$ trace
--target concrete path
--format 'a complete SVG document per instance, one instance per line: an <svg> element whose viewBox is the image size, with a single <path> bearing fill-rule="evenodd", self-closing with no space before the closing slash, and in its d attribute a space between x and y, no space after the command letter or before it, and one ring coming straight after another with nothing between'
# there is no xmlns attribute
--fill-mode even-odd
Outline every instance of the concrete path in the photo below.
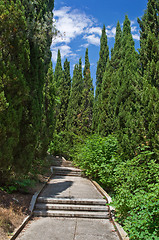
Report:
<svg viewBox="0 0 159 240"><path fill-rule="evenodd" d="M44 190L40 195L40 197L44 197L61 198L72 198L70 199L76 198L95 199L103 199L103 197L97 190L92 183L88 179L80 177L68 176L54 176L50 181L47 186Z"/></svg>
<svg viewBox="0 0 159 240"><path fill-rule="evenodd" d="M52 218L46 217L48 218L41 218L33 220L30 225L26 227L26 228L20 235L17 239L20 240L119 240L118 236L114 230L112 223L110 223L110 221L106 219L98 219L100 220L94 219L84 219L80 218L76 219L68 218Z"/></svg>
<svg viewBox="0 0 159 240"><path fill-rule="evenodd" d="M17 240L119 240L118 236L114 229L113 225L109 219L70 218L59 217L39 217L33 219L25 228L21 234L17 238ZM102 195L98 191L95 187L88 179L76 176L61 176L57 175L52 178L44 190L40 195L40 197L52 198L69 199L103 199Z"/></svg>

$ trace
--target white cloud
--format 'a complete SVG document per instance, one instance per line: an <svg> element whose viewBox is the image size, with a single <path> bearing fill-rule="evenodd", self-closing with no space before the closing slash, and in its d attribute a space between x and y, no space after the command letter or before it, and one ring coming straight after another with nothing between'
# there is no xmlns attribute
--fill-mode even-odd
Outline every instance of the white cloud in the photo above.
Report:
<svg viewBox="0 0 159 240"><path fill-rule="evenodd" d="M93 27L89 29L88 28L88 33L93 34L99 34L97 35L101 36L102 30L100 27Z"/></svg>
<svg viewBox="0 0 159 240"><path fill-rule="evenodd" d="M91 34L93 35L88 35L87 37L86 34L83 38L87 40L89 44L92 44L98 46L100 45L100 38L96 36L94 35L96 34Z"/></svg>
<svg viewBox="0 0 159 240"><path fill-rule="evenodd" d="M136 32L137 30L137 26L132 26L131 28L131 32Z"/></svg>
<svg viewBox="0 0 159 240"><path fill-rule="evenodd" d="M133 39L138 40L140 40L140 35L138 34L132 34Z"/></svg>
<svg viewBox="0 0 159 240"><path fill-rule="evenodd" d="M136 20L131 20L131 28L132 36L134 40L140 40L139 28L138 28Z"/></svg>
<svg viewBox="0 0 159 240"><path fill-rule="evenodd" d="M112 27L112 25L109 25L105 28L107 29L111 29Z"/></svg>
<svg viewBox="0 0 159 240"><path fill-rule="evenodd" d="M70 57L76 57L76 54L72 52L71 47L67 45L63 45L61 46L55 47L51 49L52 53L52 59L55 63L57 60L57 54L59 48L61 55L61 59L62 59L69 56Z"/></svg>
<svg viewBox="0 0 159 240"><path fill-rule="evenodd" d="M89 26L89 28L92 27L93 23L93 20L85 14L80 12L77 9L73 10L69 7L63 7L59 10L55 10L54 13L54 17L56 20L56 27L60 32L61 36L54 39L53 40L53 45L56 45L57 43L64 42L68 44L69 43L75 38L79 35L81 35Z"/></svg>
<svg viewBox="0 0 159 240"><path fill-rule="evenodd" d="M90 43L84 43L86 44L82 44L80 47L84 48L88 48L89 44Z"/></svg>
<svg viewBox="0 0 159 240"><path fill-rule="evenodd" d="M116 30L116 29L117 28L113 27L109 29L106 29L106 33L108 38L115 38Z"/></svg>
<svg viewBox="0 0 159 240"><path fill-rule="evenodd" d="M76 54L72 52L72 48L68 45L75 39L79 36L83 39L87 40L79 47L83 47L85 48L89 46L89 44L93 44L97 46L99 45L100 41L99 37L97 36L101 35L101 28L97 27L97 23L95 19L91 16L88 16L84 13L76 9L73 10L71 7L67 7L65 6L58 10L54 10L55 26L58 31L57 35L53 37L51 49L52 49L52 58L54 62L56 62L58 49L60 49L62 59L63 58L68 56L75 57L76 57Z"/></svg>

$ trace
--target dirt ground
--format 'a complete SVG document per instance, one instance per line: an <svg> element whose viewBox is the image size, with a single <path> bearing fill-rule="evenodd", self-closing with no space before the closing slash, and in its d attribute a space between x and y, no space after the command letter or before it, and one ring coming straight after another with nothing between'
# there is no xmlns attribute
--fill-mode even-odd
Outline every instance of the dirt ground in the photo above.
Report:
<svg viewBox="0 0 159 240"><path fill-rule="evenodd" d="M25 218L30 214L29 209L30 204L32 197L33 196L35 192L39 191L45 182L47 182L48 178L49 177L51 173L48 166L48 171L42 174L38 174L38 181L35 186L29 189L28 193L23 193L17 192L9 194L7 192L0 190L0 240L9 240L15 230L17 228L21 225Z"/></svg>

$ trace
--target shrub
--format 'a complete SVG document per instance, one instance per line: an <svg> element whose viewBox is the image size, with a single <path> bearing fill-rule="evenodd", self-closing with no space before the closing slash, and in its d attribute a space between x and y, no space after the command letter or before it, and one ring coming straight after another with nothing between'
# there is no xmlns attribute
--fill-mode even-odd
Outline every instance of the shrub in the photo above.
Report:
<svg viewBox="0 0 159 240"><path fill-rule="evenodd" d="M75 157L75 161L78 166L85 170L85 174L92 177L104 185L104 186L109 187L113 184L113 171L116 165L120 160L117 156L116 151L117 153L117 141L115 137L110 135L111 136L105 137L103 138L97 135L94 135L88 138L87 138L84 144L77 147L77 152Z"/></svg>

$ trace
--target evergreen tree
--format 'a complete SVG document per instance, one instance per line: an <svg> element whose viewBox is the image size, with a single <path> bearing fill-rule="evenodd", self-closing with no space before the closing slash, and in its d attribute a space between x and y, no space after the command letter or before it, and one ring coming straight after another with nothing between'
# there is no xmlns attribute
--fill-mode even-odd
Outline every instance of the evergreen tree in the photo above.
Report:
<svg viewBox="0 0 159 240"><path fill-rule="evenodd" d="M135 50L134 43L131 32L130 21L126 15L123 27L123 33L121 43L121 59L120 64L118 70L115 75L118 81L117 84L117 93L115 101L115 122L117 130L118 138L121 147L124 153L125 157L129 157L135 155L135 150L141 140L142 133L143 129L142 128L140 115L141 103L140 95L141 85L140 78L138 73L139 65L138 56Z"/></svg>
<svg viewBox="0 0 159 240"><path fill-rule="evenodd" d="M81 120L82 108L81 110L82 100L83 85L82 68L82 62L80 58L79 63L75 65L73 73L72 85L69 102L68 108L67 119L67 127L68 131L76 134L79 135L81 130Z"/></svg>
<svg viewBox="0 0 159 240"><path fill-rule="evenodd" d="M52 62L50 62L50 66L48 70L48 72L46 76L46 80L44 85L43 98L43 117L41 133L39 143L39 147L38 145L39 151L39 157L45 157L49 145L52 140L55 126L55 86L54 79L53 75Z"/></svg>
<svg viewBox="0 0 159 240"><path fill-rule="evenodd" d="M158 130L159 108L159 57L158 59L159 53L159 30L158 32L159 26L159 17L158 19L159 11L159 2L156 0L149 0L147 5L147 9L144 15L141 20L139 18L138 21L141 29L140 34L140 52L141 72L141 76L143 80L142 103L143 108L141 113L143 117L144 130L144 135L146 143L150 146L153 151L159 156L159 150L158 152L159 146Z"/></svg>
<svg viewBox="0 0 159 240"><path fill-rule="evenodd" d="M1 77L0 82L1 94L3 102L3 109L1 117L2 137L4 140L1 149L0 160L3 164L2 169L5 163L5 168L11 170L13 169L21 172L27 172L35 158L35 154L39 144L41 129L42 131L43 105L43 89L45 81L45 77L47 73L51 56L50 47L52 39L52 20L53 0L40 2L42 0L34 1L18 0L10 1L0 1L0 12L0 29L1 35L0 42L2 51L0 55L2 59L0 69Z"/></svg>
<svg viewBox="0 0 159 240"><path fill-rule="evenodd" d="M64 72L65 84L65 88L64 86L65 90L65 113L67 117L67 112L70 95L71 87L71 83L70 68L70 62L68 62L67 58L64 63Z"/></svg>
<svg viewBox="0 0 159 240"><path fill-rule="evenodd" d="M93 130L98 132L99 118L102 112L101 111L101 96L98 96L101 94L101 90L103 77L106 67L107 62L109 57L109 51L107 43L107 38L105 26L104 24L102 31L102 33L100 41L100 45L99 60L97 64L96 79L96 86L95 99L93 109L93 121L92 126Z"/></svg>
<svg viewBox="0 0 159 240"><path fill-rule="evenodd" d="M91 132L92 122L92 113L93 109L94 91L91 76L90 69L90 65L88 55L88 48L86 49L85 58L85 65L83 73L84 76L83 80L84 82L84 86L82 94L82 129L83 135L88 134Z"/></svg>
<svg viewBox="0 0 159 240"><path fill-rule="evenodd" d="M58 48L57 58L56 67L55 65L54 79L56 86L57 92L57 96L58 94L58 89L60 85L60 80L62 73L62 69L61 58L61 54L59 49Z"/></svg>
<svg viewBox="0 0 159 240"><path fill-rule="evenodd" d="M115 100L117 92L117 85L116 78L113 78L113 76L117 70L119 66L121 57L121 52L120 54L121 48L121 43L122 33L119 21L117 24L116 31L115 42L114 47L111 52L111 58L112 59L108 60L103 78L101 90L100 100L101 104L101 113L99 117L99 124L98 129L101 134L105 136L113 132L114 130L114 126L115 126L113 117L114 113Z"/></svg>
<svg viewBox="0 0 159 240"><path fill-rule="evenodd" d="M27 73L30 66L30 61L29 56L30 52L26 33L27 27L24 9L20 1L0 1L0 30L1 34L0 39L0 44L1 48L0 55L1 60L0 63L0 130L0 166L1 176L6 175L6 171L12 169L15 164L14 153L16 147L19 141L20 129L20 123L22 119L22 112L24 111L26 100L27 102L29 90L27 84Z"/></svg>
<svg viewBox="0 0 159 240"><path fill-rule="evenodd" d="M138 21L141 29L140 34L140 47L141 47L139 51L140 53L140 58L142 69L142 73L149 71L149 83L158 88L159 90L159 77L158 73L159 65L158 55L159 51L158 45L159 41L158 39L159 33L159 21L158 17L159 13L159 4L157 0L149 0L147 5L147 9L144 15L141 20L139 18Z"/></svg>
<svg viewBox="0 0 159 240"><path fill-rule="evenodd" d="M29 43L30 55L30 67L26 77L27 79L27 86L29 90L29 98L25 103L25 107L22 115L22 119L20 125L20 135L19 142L15 150L14 158L17 163L17 167L21 170L27 171L30 167L36 157L39 157L39 153L37 156L38 149L41 133L42 128L43 110L43 90L45 82L45 78L48 71L49 66L51 57L50 46L52 39L52 13L54 2L53 0L47 1L49 0L41 1L42 0L33 1L21 0L24 7L25 14L27 25L27 38Z"/></svg>
<svg viewBox="0 0 159 240"><path fill-rule="evenodd" d="M54 77L56 85L57 93L58 99L59 97L59 102L57 103L56 112L56 129L58 134L61 131L65 131L66 127L67 110L68 106L69 99L70 93L71 84L70 71L70 63L69 63L66 58L64 65L64 70L62 69L61 60L60 49L58 52L57 63L55 68L55 72Z"/></svg>

